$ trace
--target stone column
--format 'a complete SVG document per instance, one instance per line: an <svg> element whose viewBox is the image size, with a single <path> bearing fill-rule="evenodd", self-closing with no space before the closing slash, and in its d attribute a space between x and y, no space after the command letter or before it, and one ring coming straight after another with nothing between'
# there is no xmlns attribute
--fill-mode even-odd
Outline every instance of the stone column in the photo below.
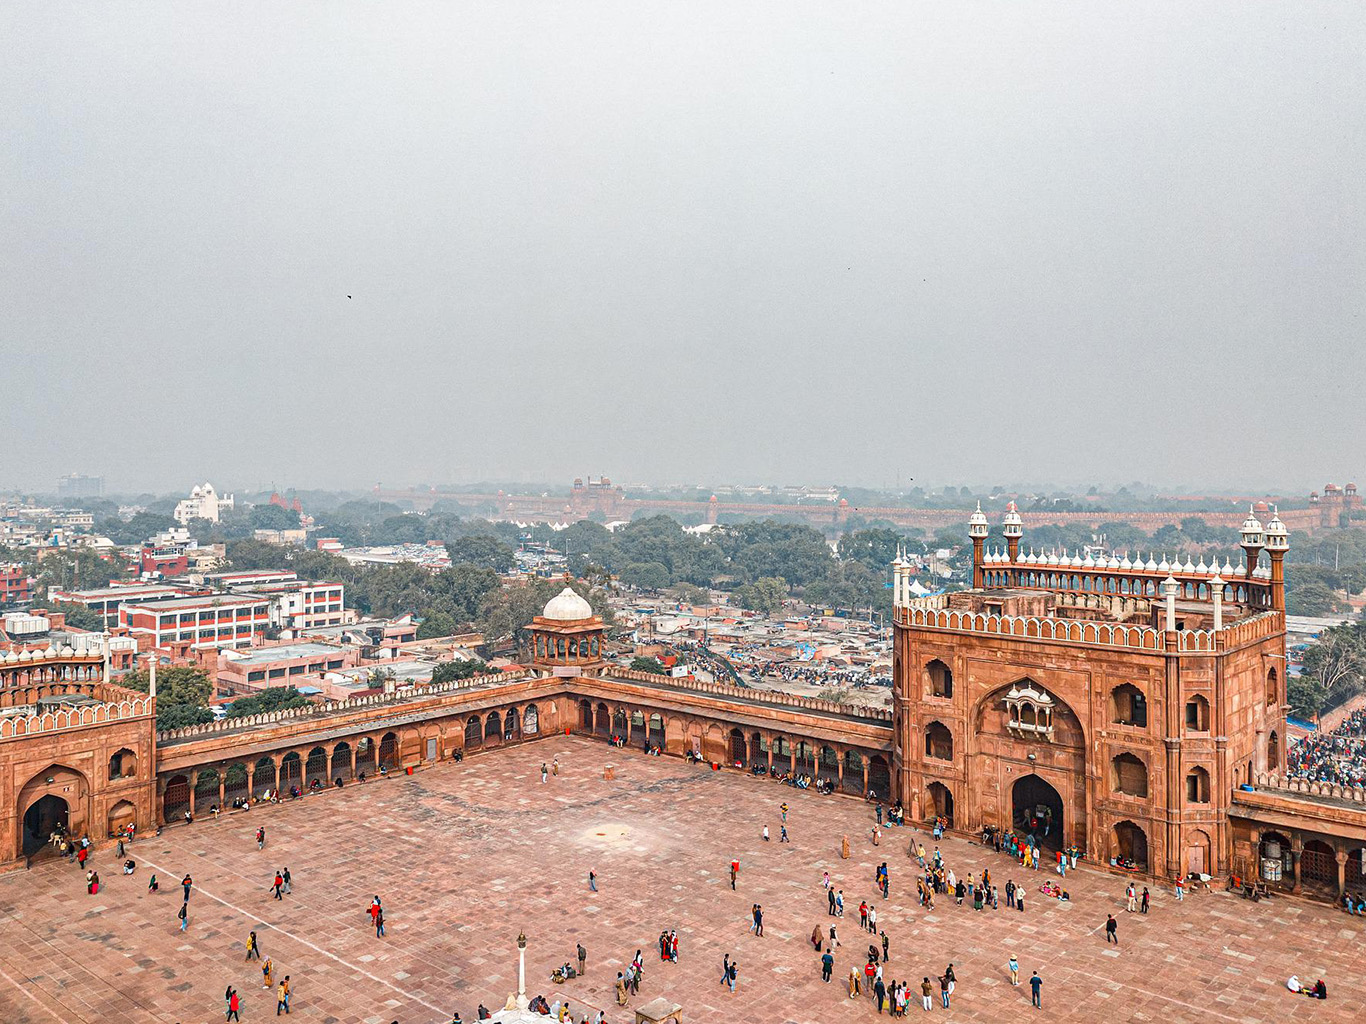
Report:
<svg viewBox="0 0 1366 1024"><path fill-rule="evenodd" d="M868 792L868 768L869 760L864 758L862 768L862 788L860 792L860 797L865 797Z"/></svg>
<svg viewBox="0 0 1366 1024"><path fill-rule="evenodd" d="M357 752L355 743L349 744L350 764L350 777L353 782L356 777Z"/></svg>
<svg viewBox="0 0 1366 1024"><path fill-rule="evenodd" d="M219 772L219 793L217 806L221 812L226 809L226 781L225 772Z"/></svg>
<svg viewBox="0 0 1366 1024"><path fill-rule="evenodd" d="M1303 849L1302 837L1296 836L1291 839L1291 849L1293 865L1293 878L1292 893L1299 894L1302 890L1302 874L1301 857ZM1260 869L1260 860L1258 856L1258 868ZM1259 852L1260 842L1257 847ZM1256 873L1260 876L1260 870Z"/></svg>
<svg viewBox="0 0 1366 1024"><path fill-rule="evenodd" d="M246 772L246 799L251 802L255 802L254 785L255 762L251 762L244 765Z"/></svg>
<svg viewBox="0 0 1366 1024"><path fill-rule="evenodd" d="M189 798L188 802L192 816L198 817L199 809L197 805L197 782L199 773L197 769L191 771L189 778Z"/></svg>
<svg viewBox="0 0 1366 1024"><path fill-rule="evenodd" d="M1345 850L1339 847L1336 851L1335 855L1337 870L1337 896L1340 900L1345 890L1345 875L1347 859L1347 854Z"/></svg>

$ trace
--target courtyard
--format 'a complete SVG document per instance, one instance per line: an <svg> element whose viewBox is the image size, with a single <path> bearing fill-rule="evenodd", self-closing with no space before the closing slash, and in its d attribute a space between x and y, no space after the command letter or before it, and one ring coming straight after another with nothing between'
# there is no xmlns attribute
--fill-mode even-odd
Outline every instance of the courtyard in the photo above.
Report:
<svg viewBox="0 0 1366 1024"><path fill-rule="evenodd" d="M1361 921L1326 906L1282 898L1255 905L1221 892L1196 892L1178 904L1169 889L1154 890L1150 915L1124 913L1124 878L1086 866L1067 875L1070 904L1048 899L1036 890L1051 872L1025 872L1009 860L959 838L938 844L959 877L989 867L998 889L1010 878L1027 885L1027 910L976 911L939 896L932 914L918 907L909 841L935 846L929 834L888 827L872 846L873 808L857 799L816 794L576 737L552 737L432 768L174 828L130 846L138 870L124 877L107 847L94 857L102 891L87 896L82 870L52 858L0 877L0 1022L140 1024L220 1021L228 984L240 990L243 1022L274 1016L275 996L262 990L260 966L243 961L249 931L292 986L296 1020L357 1024L447 1024L454 1009L470 1022L480 1001L496 1011L517 986L517 935L527 934L527 993L571 1002L574 1021L603 1007L614 1024L635 1020L631 1009L616 1007L612 982L638 948L644 953L644 981L632 1007L664 995L682 1004L685 1021L706 1024L820 1024L876 1018L870 999L849 1000L844 981L870 943L858 924L858 901L871 900L891 943L886 978L935 979L951 960L959 982L949 1017L988 1022L1031 1011L1028 986L1011 989L1005 963L1015 953L1024 980L1036 969L1044 979L1042 1018L1084 1021L1346 1021L1366 1018L1366 967L1360 955ZM833 982L822 983L810 931L830 925L821 878L825 870L846 896ZM587 974L561 986L548 981L552 968L573 958L577 941L588 949ZM1292 996L1283 985L1290 974L1329 984L1327 1003ZM678 929L680 961L661 964L656 940L663 929ZM180 877L193 876L189 930L179 932ZM383 899L387 937L376 938L367 910L376 893ZM292 873L293 893L276 902L269 889L276 868ZM725 953L740 963L735 995L718 982ZM884 902L873 886L874 869L888 861L892 899ZM1118 917L1120 946L1107 946L1102 932L1107 912ZM765 937L748 932L751 904L765 907ZM779 844L779 804L788 802L791 844ZM539 768L559 755L560 773L542 785ZM737 892L729 889L728 864L741 861ZM253 833L264 824L268 843L258 852ZM146 890L151 872L160 876L160 893ZM843 835L851 840L850 860L839 855ZM588 870L596 870L599 892L588 890Z"/></svg>

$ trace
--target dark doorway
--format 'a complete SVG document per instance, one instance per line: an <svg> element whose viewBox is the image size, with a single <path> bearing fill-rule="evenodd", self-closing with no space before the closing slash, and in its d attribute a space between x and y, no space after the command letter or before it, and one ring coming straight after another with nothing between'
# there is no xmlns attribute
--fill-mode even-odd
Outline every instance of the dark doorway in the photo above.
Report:
<svg viewBox="0 0 1366 1024"><path fill-rule="evenodd" d="M1037 775L1031 774L1017 780L1012 789L1012 825L1016 832L1027 836L1033 834L1040 846L1055 851L1063 848L1065 835L1062 800L1055 788Z"/></svg>
<svg viewBox="0 0 1366 1024"><path fill-rule="evenodd" d="M28 809L24 817L23 854L29 856L42 849L49 841L52 832L59 828L64 832L68 825L68 806L65 800L50 794L44 796Z"/></svg>

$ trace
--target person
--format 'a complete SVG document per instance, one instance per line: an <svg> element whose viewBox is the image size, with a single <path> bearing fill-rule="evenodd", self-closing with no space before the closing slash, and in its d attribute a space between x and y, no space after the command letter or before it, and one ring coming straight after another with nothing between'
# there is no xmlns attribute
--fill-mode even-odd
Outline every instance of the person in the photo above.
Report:
<svg viewBox="0 0 1366 1024"><path fill-rule="evenodd" d="M731 960L727 977L727 983L731 994L734 994L736 984L738 977L738 961Z"/></svg>
<svg viewBox="0 0 1366 1024"><path fill-rule="evenodd" d="M1149 913L1150 897L1150 893L1148 887L1144 886L1142 891L1140 911L1143 915Z"/></svg>
<svg viewBox="0 0 1366 1024"><path fill-rule="evenodd" d="M184 894L184 901L188 902L192 887L192 879L190 875L186 874L181 882Z"/></svg>
<svg viewBox="0 0 1366 1024"><path fill-rule="evenodd" d="M785 824L780 824L780 843L790 843L788 831Z"/></svg>
<svg viewBox="0 0 1366 1024"><path fill-rule="evenodd" d="M834 956L827 950L822 956L821 960L822 966L822 980L828 983L831 979L834 963Z"/></svg>
<svg viewBox="0 0 1366 1024"><path fill-rule="evenodd" d="M1112 915L1107 915L1107 921L1105 927L1107 944L1112 942L1118 946L1117 935L1117 922Z"/></svg>
<svg viewBox="0 0 1366 1024"><path fill-rule="evenodd" d="M830 927L829 936L829 947L832 951L842 945L837 937L836 925L832 923Z"/></svg>
<svg viewBox="0 0 1366 1024"><path fill-rule="evenodd" d="M282 979L277 989L277 1017L283 1012L288 1015L289 1011L288 1004L288 995L287 976L286 979Z"/></svg>
<svg viewBox="0 0 1366 1024"><path fill-rule="evenodd" d="M180 931L185 932L188 926L188 903L184 902L177 915L180 921Z"/></svg>
<svg viewBox="0 0 1366 1024"><path fill-rule="evenodd" d="M594 870L590 869L588 877L589 886L591 891L597 892L596 879L596 874Z"/></svg>
<svg viewBox="0 0 1366 1024"><path fill-rule="evenodd" d="M617 978L615 984L618 1005L623 1007L627 1005L627 992L623 972L618 972Z"/></svg>
<svg viewBox="0 0 1366 1024"><path fill-rule="evenodd" d="M823 937L820 925L815 925L811 935L811 941L816 952L820 952L822 947Z"/></svg>
<svg viewBox="0 0 1366 1024"><path fill-rule="evenodd" d="M1137 912L1137 902L1136 887L1132 881L1126 886L1126 912Z"/></svg>
<svg viewBox="0 0 1366 1024"><path fill-rule="evenodd" d="M283 878L282 874L278 870L275 874L271 888L274 894L274 899L278 900L282 900Z"/></svg>
<svg viewBox="0 0 1366 1024"><path fill-rule="evenodd" d="M835 916L836 912L836 897L834 888L827 888L828 916Z"/></svg>
<svg viewBox="0 0 1366 1024"><path fill-rule="evenodd" d="M730 867L730 879L732 890L736 890L736 880L738 875L739 865L738 860L732 860Z"/></svg>
<svg viewBox="0 0 1366 1024"><path fill-rule="evenodd" d="M265 840L265 828L263 826L258 828L256 835L256 843L259 851L263 849Z"/></svg>
<svg viewBox="0 0 1366 1024"><path fill-rule="evenodd" d="M257 935L255 931L251 931L246 942L246 955L245 960L249 961L254 957L260 960L260 955Z"/></svg>
<svg viewBox="0 0 1366 1024"><path fill-rule="evenodd" d="M780 805L781 819L783 823L787 822L788 808L788 803L784 802Z"/></svg>
<svg viewBox="0 0 1366 1024"><path fill-rule="evenodd" d="M730 958L728 953L723 956L723 969L722 976L720 980L720 984L726 984L729 974L729 966Z"/></svg>
<svg viewBox="0 0 1366 1024"><path fill-rule="evenodd" d="M762 837L763 841L768 842L770 838L769 833L769 829L766 823L762 828Z"/></svg>
<svg viewBox="0 0 1366 1024"><path fill-rule="evenodd" d="M1299 994L1303 991L1301 983L1297 975L1292 974L1287 982L1287 989L1293 993Z"/></svg>
<svg viewBox="0 0 1366 1024"><path fill-rule="evenodd" d="M154 872L149 879L148 892L155 892L159 891L159 884L157 876Z"/></svg>
<svg viewBox="0 0 1366 1024"><path fill-rule="evenodd" d="M558 775L559 766L558 755L555 755L553 759L552 768L552 774L557 777Z"/></svg>
<svg viewBox="0 0 1366 1024"><path fill-rule="evenodd" d="M755 904L754 917L755 933L757 937L763 937L763 913L761 904Z"/></svg>
<svg viewBox="0 0 1366 1024"><path fill-rule="evenodd" d="M130 875L134 874L135 868L135 863L133 859L129 858L124 861L123 868L123 873L126 875Z"/></svg>
<svg viewBox="0 0 1366 1024"><path fill-rule="evenodd" d="M1012 986L1018 986L1019 965L1016 957L1012 954L1009 959L1008 966Z"/></svg>
<svg viewBox="0 0 1366 1024"><path fill-rule="evenodd" d="M948 994L952 995L956 988L956 976L953 963L951 961L946 968L945 975L948 985ZM944 1007L948 1006L947 999Z"/></svg>
<svg viewBox="0 0 1366 1024"><path fill-rule="evenodd" d="M861 994L860 975L857 967L851 966L848 982L848 992L850 998L856 998Z"/></svg>
<svg viewBox="0 0 1366 1024"><path fill-rule="evenodd" d="M268 991L272 986L273 960L267 957L262 964L263 988Z"/></svg>
<svg viewBox="0 0 1366 1024"><path fill-rule="evenodd" d="M881 940L882 952L883 954L882 959L886 962L889 958L889 939L884 929L880 934Z"/></svg>
<svg viewBox="0 0 1366 1024"><path fill-rule="evenodd" d="M1313 988L1308 994L1317 999L1326 1000L1327 994L1326 984L1320 977L1316 982Z"/></svg>
<svg viewBox="0 0 1366 1024"><path fill-rule="evenodd" d="M283 885L282 892L289 895L292 891L292 883L290 871L288 867L285 867L282 873L282 879Z"/></svg>
<svg viewBox="0 0 1366 1024"><path fill-rule="evenodd" d="M1175 884L1175 896L1177 901L1183 901L1184 899L1185 880L1184 875L1177 877Z"/></svg>
<svg viewBox="0 0 1366 1024"><path fill-rule="evenodd" d="M546 783L548 779L548 768L545 762L542 762L540 769L541 779L542 784Z"/></svg>
<svg viewBox="0 0 1366 1024"><path fill-rule="evenodd" d="M581 976L585 973L586 959L586 950L582 943L577 943L576 948L578 963L578 971Z"/></svg>
<svg viewBox="0 0 1366 1024"><path fill-rule="evenodd" d="M1035 1008L1041 1008L1041 992L1042 980L1037 971L1034 971L1030 980L1032 1006Z"/></svg>
<svg viewBox="0 0 1366 1024"><path fill-rule="evenodd" d="M882 978L879 976L875 978L873 986L873 991L878 1013L881 1014L884 1008L886 997L886 986Z"/></svg>
<svg viewBox="0 0 1366 1024"><path fill-rule="evenodd" d="M239 1011L240 1001L237 991L230 986L227 992L227 1008L225 1021L240 1020Z"/></svg>
<svg viewBox="0 0 1366 1024"><path fill-rule="evenodd" d="M383 908L379 908L374 918L376 931L376 937L385 937L384 919Z"/></svg>
<svg viewBox="0 0 1366 1024"><path fill-rule="evenodd" d="M947 975L943 975L938 979L941 992L942 1007L946 1009L950 1007L950 997L949 980Z"/></svg>
<svg viewBox="0 0 1366 1024"><path fill-rule="evenodd" d="M923 1007L926 1012L932 1010L932 987L928 977L923 977L921 986Z"/></svg>

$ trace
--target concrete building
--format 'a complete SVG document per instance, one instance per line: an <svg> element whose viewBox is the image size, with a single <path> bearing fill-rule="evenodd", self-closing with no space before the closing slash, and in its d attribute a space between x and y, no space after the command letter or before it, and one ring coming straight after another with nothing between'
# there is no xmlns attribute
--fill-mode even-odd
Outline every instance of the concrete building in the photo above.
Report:
<svg viewBox="0 0 1366 1024"><path fill-rule="evenodd" d="M100 614L103 618L106 628L119 623L119 608L123 605L134 605L176 597L189 596L190 592L179 586L171 584L140 584L81 590L62 590L50 588L47 600L83 606Z"/></svg>
<svg viewBox="0 0 1366 1024"><path fill-rule="evenodd" d="M219 496L211 484L207 482L201 485L194 486L189 497L180 501L173 510L173 519L182 524L188 524L192 519L199 518L218 523L222 512L235 507L234 495Z"/></svg>
<svg viewBox="0 0 1366 1024"><path fill-rule="evenodd" d="M219 653L217 679L220 695L244 695L270 687L311 685L320 686L324 673L335 672L357 665L359 661L359 649L350 646L318 643L291 643L245 650L227 650Z"/></svg>
<svg viewBox="0 0 1366 1024"><path fill-rule="evenodd" d="M119 608L119 624L143 647L160 647L178 641L188 641L196 649L212 647L247 647L258 641L270 624L270 601L264 597L216 595L168 598L137 604L122 604Z"/></svg>
<svg viewBox="0 0 1366 1024"><path fill-rule="evenodd" d="M23 608L32 603L34 596L34 581L20 566L16 565L0 565L0 608Z"/></svg>

